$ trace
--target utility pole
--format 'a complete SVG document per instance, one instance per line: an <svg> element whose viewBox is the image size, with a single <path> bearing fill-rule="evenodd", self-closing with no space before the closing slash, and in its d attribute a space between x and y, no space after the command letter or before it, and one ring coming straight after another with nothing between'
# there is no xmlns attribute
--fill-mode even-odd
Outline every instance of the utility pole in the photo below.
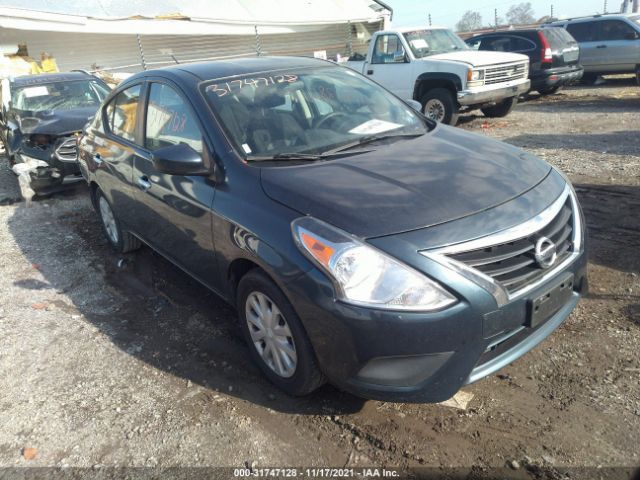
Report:
<svg viewBox="0 0 640 480"><path fill-rule="evenodd" d="M551 20L554 20L554 6L555 5L551 4L551 17L550 15Z"/></svg>
<svg viewBox="0 0 640 480"><path fill-rule="evenodd" d="M432 17L430 13L429 12L428 17L429 26L432 26Z"/></svg>
<svg viewBox="0 0 640 480"><path fill-rule="evenodd" d="M498 12L497 8L495 9L494 10L494 14L495 26L495 30L497 30L498 26Z"/></svg>
<svg viewBox="0 0 640 480"><path fill-rule="evenodd" d="M607 0L604 0L604 12L606 15L607 11Z"/></svg>

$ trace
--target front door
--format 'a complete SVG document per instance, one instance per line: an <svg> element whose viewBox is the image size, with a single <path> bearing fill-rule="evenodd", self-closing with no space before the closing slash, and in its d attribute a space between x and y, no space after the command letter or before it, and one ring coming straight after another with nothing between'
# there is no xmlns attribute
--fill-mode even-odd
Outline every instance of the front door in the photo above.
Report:
<svg viewBox="0 0 640 480"><path fill-rule="evenodd" d="M365 74L398 96L403 99L413 99L413 94L414 80L412 76L412 67L399 36L395 34L385 34L377 36L372 56L365 65Z"/></svg>
<svg viewBox="0 0 640 480"><path fill-rule="evenodd" d="M174 87L164 83L150 82L144 122L144 144L146 155L136 157L134 161L134 184L139 207L137 214L142 237L157 250L206 284L213 286L216 280L215 257L213 247L211 210L215 188L214 182L206 176L186 176L165 174L157 171L152 161L154 153L164 147L185 143L204 156L207 152L200 123L188 102Z"/></svg>

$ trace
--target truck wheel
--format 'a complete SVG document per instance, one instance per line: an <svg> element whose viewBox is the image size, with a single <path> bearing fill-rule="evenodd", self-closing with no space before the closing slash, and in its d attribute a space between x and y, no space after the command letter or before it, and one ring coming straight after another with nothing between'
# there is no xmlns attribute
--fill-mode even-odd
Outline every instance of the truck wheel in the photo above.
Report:
<svg viewBox="0 0 640 480"><path fill-rule="evenodd" d="M141 244L140 240L128 232L123 230L119 221L115 215L109 202L101 190L97 189L95 192L95 207L100 217L103 230L111 247L118 253L126 253L140 248Z"/></svg>
<svg viewBox="0 0 640 480"><path fill-rule="evenodd" d="M552 87L542 87L537 89L538 92L542 95L550 95L555 93L561 89L561 86L554 86Z"/></svg>
<svg viewBox="0 0 640 480"><path fill-rule="evenodd" d="M433 120L442 123L455 126L458 119L458 108L452 94L448 89L442 88L438 88L428 91L424 94L421 100L424 115Z"/></svg>
<svg viewBox="0 0 640 480"><path fill-rule="evenodd" d="M489 107L482 108L481 110L485 116L493 118L500 117L504 117L508 115L513 109L517 103L518 99L517 97L512 97L502 101L493 106Z"/></svg>
<svg viewBox="0 0 640 480"><path fill-rule="evenodd" d="M636 82L639 87L640 85L640 65L636 66Z"/></svg>
<svg viewBox="0 0 640 480"><path fill-rule="evenodd" d="M251 357L268 379L278 387L290 395L300 396L309 394L325 383L325 378L318 367L314 351L300 320L287 298L273 281L259 269L253 269L243 276L238 285L237 306L242 329Z"/></svg>

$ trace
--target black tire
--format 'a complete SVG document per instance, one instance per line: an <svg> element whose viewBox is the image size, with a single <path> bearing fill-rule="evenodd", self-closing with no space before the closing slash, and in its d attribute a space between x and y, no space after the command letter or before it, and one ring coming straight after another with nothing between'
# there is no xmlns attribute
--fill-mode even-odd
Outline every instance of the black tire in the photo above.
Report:
<svg viewBox="0 0 640 480"><path fill-rule="evenodd" d="M121 224L115 215L110 203L102 191L98 187L94 194L94 206L101 221L103 232L113 250L119 253L127 253L139 249L141 245L141 241L130 233L122 229ZM104 214L102 201L107 209L109 209L113 219L113 223L111 229L107 226L107 221Z"/></svg>
<svg viewBox="0 0 640 480"><path fill-rule="evenodd" d="M547 87L545 88L541 87L536 90L542 95L549 95L554 94L559 91L562 87L563 86L555 86L551 87Z"/></svg>
<svg viewBox="0 0 640 480"><path fill-rule="evenodd" d="M581 81L583 84L591 86L595 84L598 79L598 75L596 74L588 73L584 73L581 79Z"/></svg>
<svg viewBox="0 0 640 480"><path fill-rule="evenodd" d="M640 85L640 66L639 64L636 68L636 73L635 71L636 77L636 82L639 87Z"/></svg>
<svg viewBox="0 0 640 480"><path fill-rule="evenodd" d="M289 395L300 396L309 394L324 384L326 380L318 366L314 351L303 326L298 316L285 296L273 281L261 270L256 268L250 271L240 280L237 290L237 305L242 331L248 346L251 358L270 381ZM252 338L246 312L249 297L256 293L264 295L279 309L282 315L281 320L289 329L297 358L293 374L287 377L282 376L269 366L258 350Z"/></svg>
<svg viewBox="0 0 640 480"><path fill-rule="evenodd" d="M452 92L445 88L436 88L426 92L421 99L422 111L427 117L445 124L455 126L457 123L459 115L458 110L458 106ZM442 117L438 119L431 115L429 113L427 106L430 101L434 101L439 102L444 111Z"/></svg>
<svg viewBox="0 0 640 480"><path fill-rule="evenodd" d="M489 107L482 108L481 110L486 117L494 118L498 118L507 116L515 107L518 101L518 97L511 97L493 106Z"/></svg>

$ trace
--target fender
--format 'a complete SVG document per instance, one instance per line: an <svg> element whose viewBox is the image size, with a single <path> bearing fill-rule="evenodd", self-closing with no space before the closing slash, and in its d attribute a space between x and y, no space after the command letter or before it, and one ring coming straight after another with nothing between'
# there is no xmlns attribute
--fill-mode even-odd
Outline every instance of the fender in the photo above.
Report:
<svg viewBox="0 0 640 480"><path fill-rule="evenodd" d="M462 81L459 76L453 73L443 72L425 72L418 76L415 82L413 97L416 100L420 101L420 98L426 89L422 88L423 83L432 83L439 86L446 86L453 89L457 92L462 90Z"/></svg>

